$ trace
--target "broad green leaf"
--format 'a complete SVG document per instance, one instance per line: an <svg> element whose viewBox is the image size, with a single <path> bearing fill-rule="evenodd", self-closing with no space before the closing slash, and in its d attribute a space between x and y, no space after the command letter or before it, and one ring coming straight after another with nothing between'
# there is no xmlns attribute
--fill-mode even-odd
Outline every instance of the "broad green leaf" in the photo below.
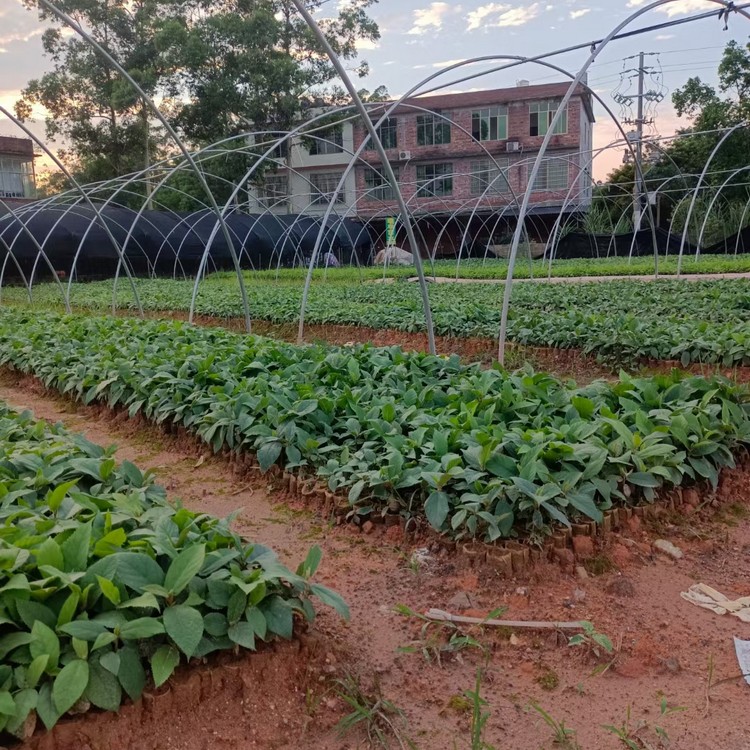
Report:
<svg viewBox="0 0 750 750"><path fill-rule="evenodd" d="M201 544L197 544L188 547L179 553L175 559L171 563L164 580L164 588L174 595L179 594L197 574L200 570L203 564L205 557L205 545Z"/></svg>
<svg viewBox="0 0 750 750"><path fill-rule="evenodd" d="M53 704L59 715L66 713L82 696L87 686L89 679L89 666L87 662L81 659L74 659L62 669L55 679L52 690Z"/></svg>
<svg viewBox="0 0 750 750"><path fill-rule="evenodd" d="M60 643L58 637L52 629L48 627L41 620L34 623L31 631L32 639L29 645L30 656L34 660L41 656L47 657L47 669L51 671L57 667L60 654Z"/></svg>
<svg viewBox="0 0 750 750"><path fill-rule="evenodd" d="M441 530L449 512L450 504L449 496L445 492L439 491L433 491L427 500L424 507L426 517L433 528L437 530Z"/></svg>
<svg viewBox="0 0 750 750"><path fill-rule="evenodd" d="M203 636L204 626L203 618L200 612L195 608L183 605L176 605L165 609L163 613L164 626L167 634L185 655L190 660Z"/></svg>
<svg viewBox="0 0 750 750"><path fill-rule="evenodd" d="M271 441L263 444L259 449L257 453L257 458L261 471L265 473L275 464L281 455L282 447L281 443L277 441Z"/></svg>
<svg viewBox="0 0 750 750"><path fill-rule="evenodd" d="M113 582L107 579L97 575L97 581L102 593L110 602L116 606L120 604L121 600L121 595L119 590Z"/></svg>
<svg viewBox="0 0 750 750"><path fill-rule="evenodd" d="M246 621L239 621L229 627L227 634L231 641L241 646L250 650L255 650L255 634L252 625Z"/></svg>
<svg viewBox="0 0 750 750"><path fill-rule="evenodd" d="M124 640L138 640L150 638L165 633L164 627L161 621L155 618L147 617L143 617L126 622L120 629L120 637Z"/></svg>
<svg viewBox="0 0 750 750"><path fill-rule="evenodd" d="M323 603L331 607L343 618L348 621L350 618L350 611L348 606L342 597L338 593L327 587L314 583L310 585L311 593L317 597Z"/></svg>
<svg viewBox="0 0 750 750"><path fill-rule="evenodd" d="M122 689L117 677L100 663L97 657L93 656L89 662L89 678L84 697L93 705L104 710L117 711L122 701Z"/></svg>
<svg viewBox="0 0 750 750"><path fill-rule="evenodd" d="M76 527L75 531L62 545L62 549L65 565L64 572L85 571L87 566L91 536L91 523L85 523Z"/></svg>
<svg viewBox="0 0 750 750"><path fill-rule="evenodd" d="M285 600L278 596L271 596L260 604L260 609L266 620L268 630L288 640L292 638L293 634L293 615L292 610Z"/></svg>
<svg viewBox="0 0 750 750"><path fill-rule="evenodd" d="M315 575L322 559L322 549L316 545L310 549L304 562L297 568L297 575L302 577L308 579Z"/></svg>
<svg viewBox="0 0 750 750"><path fill-rule="evenodd" d="M637 486L655 488L661 486L661 481L651 473L643 472L632 472L627 477L627 481L632 484Z"/></svg>
<svg viewBox="0 0 750 750"><path fill-rule="evenodd" d="M146 675L139 654L135 648L131 646L126 646L118 651L120 663L118 673L118 678L123 688L131 699L135 701L139 699L142 693L146 683Z"/></svg>
<svg viewBox="0 0 750 750"><path fill-rule="evenodd" d="M164 683L172 674L179 663L180 659L178 650L172 646L161 646L154 654L151 658L151 668L155 686L158 687Z"/></svg>

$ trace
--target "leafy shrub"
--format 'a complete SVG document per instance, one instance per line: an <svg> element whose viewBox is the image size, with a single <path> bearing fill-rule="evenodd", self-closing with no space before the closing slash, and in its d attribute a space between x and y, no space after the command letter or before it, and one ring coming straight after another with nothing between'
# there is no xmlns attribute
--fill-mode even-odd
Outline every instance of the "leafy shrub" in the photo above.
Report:
<svg viewBox="0 0 750 750"><path fill-rule="evenodd" d="M117 710L125 694L135 701L151 678L160 686L181 661L236 647L255 649L257 643L276 636L292 638L294 617L313 618L310 594L346 613L346 606L336 593L310 581L321 555L315 547L296 575L285 569L269 549L245 542L229 529L228 522L167 503L164 491L130 462L116 463L111 453L60 428L33 421L29 413L16 414L0 403L0 729L21 736L28 715L34 710L49 729L82 698L101 709Z"/></svg>
<svg viewBox="0 0 750 750"><path fill-rule="evenodd" d="M316 471L333 491L347 490L350 504L361 515L384 512L396 499L404 513L423 514L437 530L492 540L526 531L543 534L552 525L582 518L598 520L613 505L654 499L658 487L706 479L716 483L720 467L733 465L732 448L750 439L748 392L721 379L685 378L681 374L597 384L574 390L548 374L464 366L457 357L443 358L393 348L298 346L179 323L2 312L0 316L0 361L40 377L46 385L88 403L97 399L160 422L181 423L215 449L255 452L264 471L274 464Z"/></svg>

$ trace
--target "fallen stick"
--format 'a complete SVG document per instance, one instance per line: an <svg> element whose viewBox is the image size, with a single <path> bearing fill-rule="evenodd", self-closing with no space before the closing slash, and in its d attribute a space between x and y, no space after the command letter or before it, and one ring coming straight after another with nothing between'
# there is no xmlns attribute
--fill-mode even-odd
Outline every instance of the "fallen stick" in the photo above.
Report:
<svg viewBox="0 0 750 750"><path fill-rule="evenodd" d="M583 623L579 621L569 622L534 621L518 621L508 620L486 619L456 615L434 608L429 610L425 613L425 617L432 620L457 623L462 624L485 625L501 627L533 629L578 630L583 630Z"/></svg>

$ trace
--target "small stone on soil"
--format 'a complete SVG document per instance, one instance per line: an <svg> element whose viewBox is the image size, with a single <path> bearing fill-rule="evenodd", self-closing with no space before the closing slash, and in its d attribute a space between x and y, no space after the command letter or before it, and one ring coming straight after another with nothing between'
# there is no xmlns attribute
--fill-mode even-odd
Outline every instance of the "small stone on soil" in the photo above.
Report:
<svg viewBox="0 0 750 750"><path fill-rule="evenodd" d="M654 542L653 545L654 549L671 558L677 560L681 559L684 556L682 550L681 550L673 544L667 540L659 539Z"/></svg>
<svg viewBox="0 0 750 750"><path fill-rule="evenodd" d="M588 574L586 570L583 566L576 566L576 573L577 577L581 580L586 580L589 578Z"/></svg>
<svg viewBox="0 0 750 750"><path fill-rule="evenodd" d="M478 608L478 605L474 597L470 594L466 592L459 592L450 599L447 605L450 610L459 610L459 611Z"/></svg>

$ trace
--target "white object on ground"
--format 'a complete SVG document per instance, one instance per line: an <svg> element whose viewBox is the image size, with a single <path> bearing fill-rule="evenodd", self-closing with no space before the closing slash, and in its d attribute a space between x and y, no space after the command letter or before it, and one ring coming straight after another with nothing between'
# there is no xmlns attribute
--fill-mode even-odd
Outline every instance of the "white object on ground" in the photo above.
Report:
<svg viewBox="0 0 750 750"><path fill-rule="evenodd" d="M742 640L735 637L734 641L738 662L740 666L742 674L746 682L750 685L750 641Z"/></svg>
<svg viewBox="0 0 750 750"><path fill-rule="evenodd" d="M693 604L711 610L717 614L722 615L729 613L750 624L750 596L731 600L720 592L703 583L692 585L689 590L681 593L681 597Z"/></svg>
<svg viewBox="0 0 750 750"><path fill-rule="evenodd" d="M389 247L378 252L374 260L374 265L414 265L414 260L412 253L397 247Z"/></svg>
<svg viewBox="0 0 750 750"><path fill-rule="evenodd" d="M676 560L683 558L683 552L673 544L667 540L659 539L654 542L653 545L654 549Z"/></svg>

